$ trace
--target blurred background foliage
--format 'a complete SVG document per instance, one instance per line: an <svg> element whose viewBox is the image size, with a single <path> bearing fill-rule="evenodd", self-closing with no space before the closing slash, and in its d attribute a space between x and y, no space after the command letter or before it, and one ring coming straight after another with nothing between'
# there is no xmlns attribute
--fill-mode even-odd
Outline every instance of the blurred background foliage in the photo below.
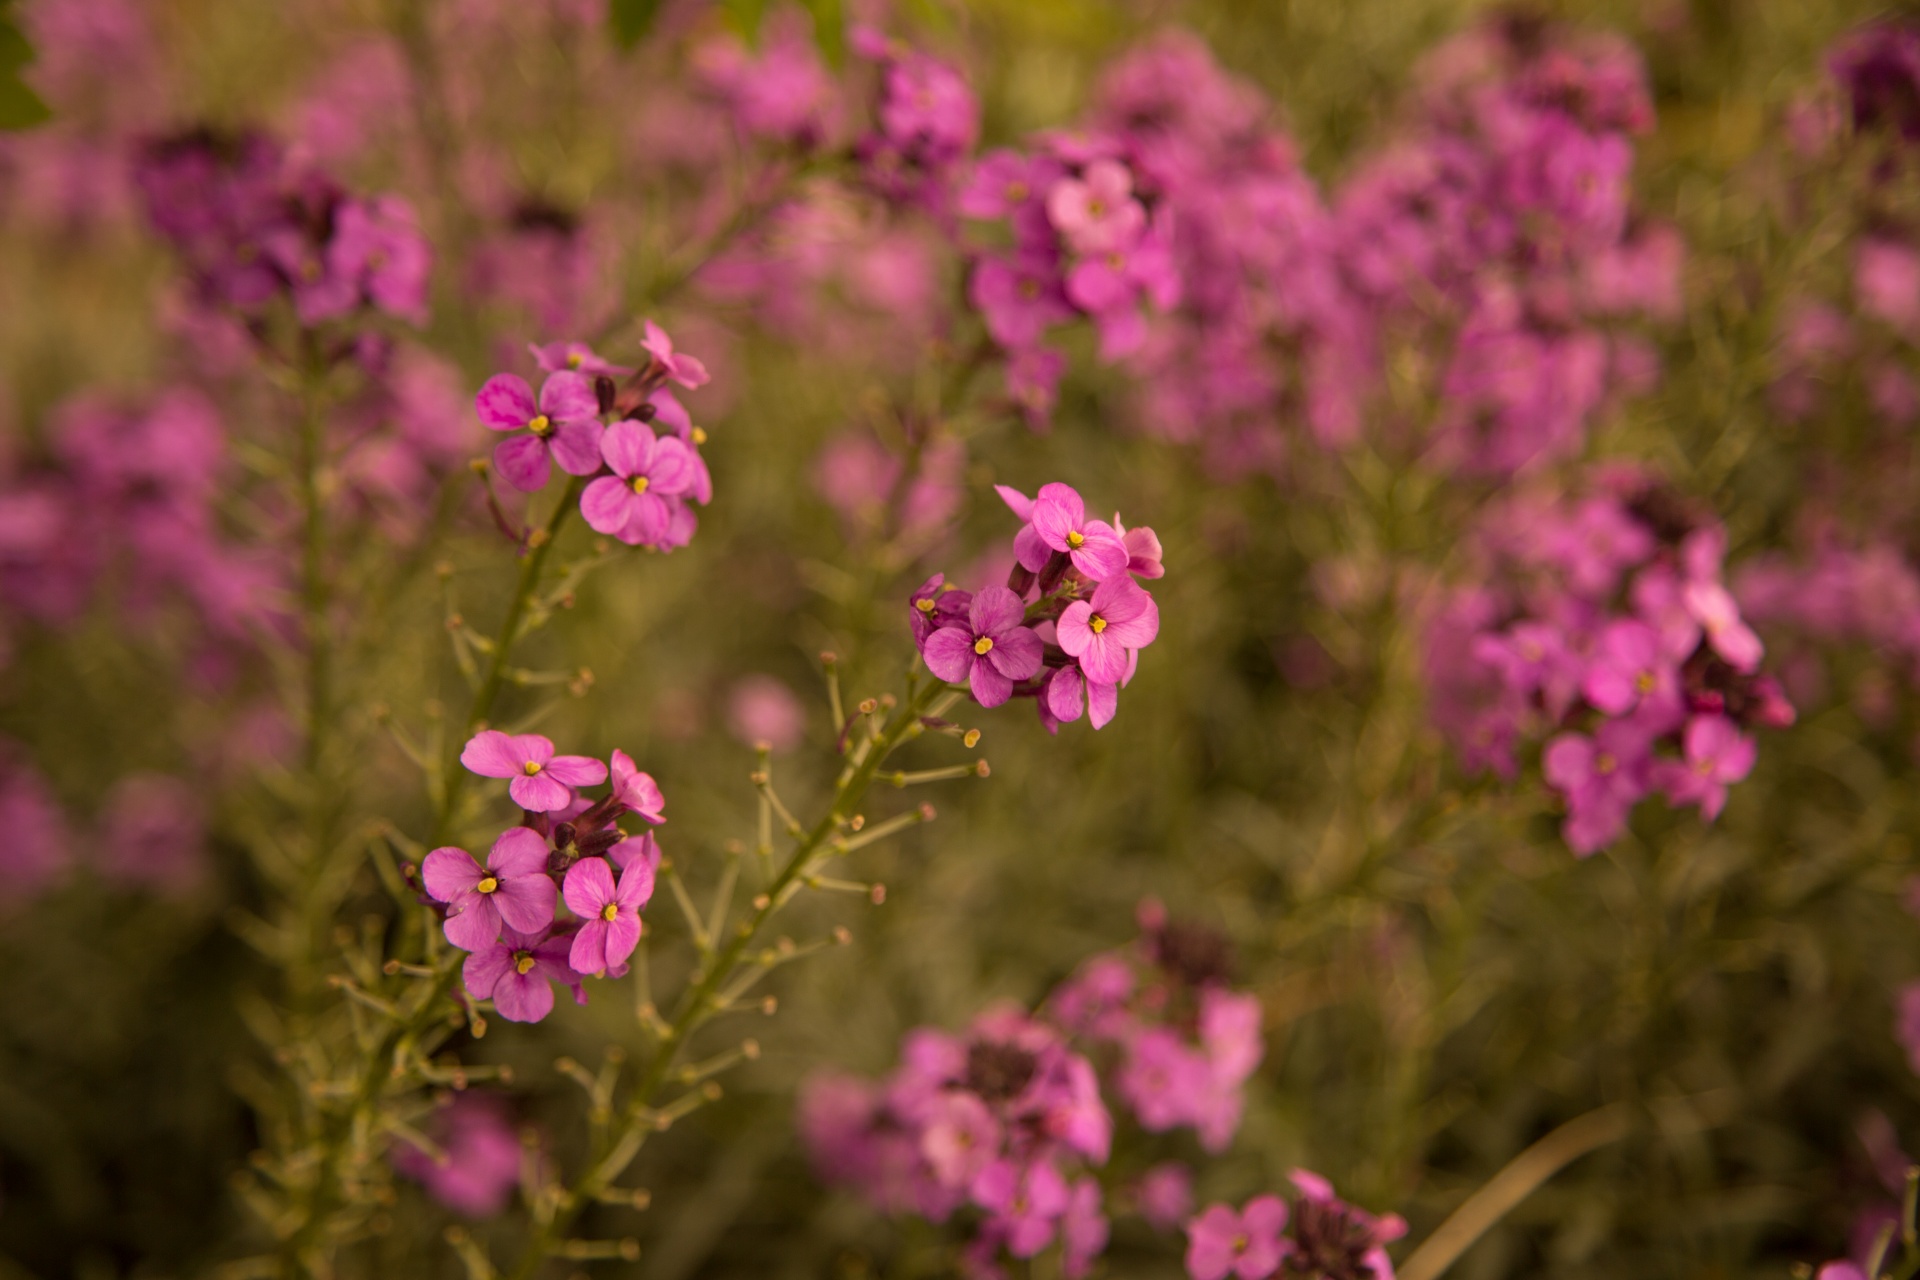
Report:
<svg viewBox="0 0 1920 1280"><path fill-rule="evenodd" d="M717 496L692 547L671 557L633 556L598 574L543 644L545 665L592 670L593 686L540 727L564 743L625 747L671 800L664 845L697 885L712 879L725 840L752 838L751 753L727 727L727 699L743 673L772 674L808 706L806 743L775 761L789 799L820 794L831 740L817 654L842 654L852 697L894 687L910 653L899 602L928 569L958 566L1012 530L990 486L1069 477L1094 505L1154 526L1166 548L1162 635L1108 730L1048 736L1018 707L975 716L993 778L939 787L939 822L859 855L887 902L814 901L788 925L797 936L847 923L856 943L777 976L780 1014L754 1029L766 1052L730 1082L728 1098L651 1145L641 1168L654 1206L639 1217L608 1208L606 1233L638 1235L647 1276L910 1276L943 1265L928 1239L814 1183L792 1133L792 1086L819 1067L885 1070L910 1026L958 1026L994 998L1033 1002L1086 955L1126 940L1143 896L1226 931L1268 1014L1269 1051L1233 1152L1206 1167L1201 1198L1240 1198L1310 1164L1361 1204L1404 1211L1418 1239L1523 1146L1572 1116L1624 1099L1648 1119L1529 1199L1457 1266L1460 1277L1771 1276L1837 1252L1873 1181L1854 1131L1869 1104L1913 1135L1920 1093L1891 1033L1891 994L1920 964L1901 894L1914 862L1913 719L1873 730L1841 703L1764 742L1759 768L1715 826L1643 807L1627 840L1583 863L1566 852L1543 800L1461 776L1422 717L1416 639L1401 589L1449 561L1463 520L1458 499L1368 450L1300 465L1290 485L1209 477L1188 451L1129 432L1111 375L1074 375L1051 435L973 423L964 532L944 562L906 562L848 533L806 479L823 442L856 420L885 373L756 336L747 325L723 370L727 404L702 403ZM141 898L84 877L0 927L0 1275L183 1276L207 1266L238 1223L227 1177L256 1141L243 1097L262 1069L243 1012L265 979L231 924L261 893L237 847L218 842L211 881L185 897ZM1873 8L1850 0L1600 0L1540 6L1570 21L1624 32L1646 52L1659 116L1634 177L1641 207L1679 224L1689 244L1689 323L1669 340L1666 384L1607 423L1604 450L1653 458L1729 523L1737 551L1777 537L1807 442L1781 438L1761 405L1772 329L1765 309L1794 272L1820 273L1819 247L1787 242L1750 170L1777 149L1781 105L1819 77L1818 51ZM913 15L935 44L962 55L985 102L990 143L1072 119L1103 61L1163 25L1185 26L1272 98L1316 178L1331 182L1394 122L1413 61L1489 8L1462 0L928 0ZM30 442L55 402L82 386L141 388L166 371L149 315L171 268L142 236L49 238L0 230L0 430ZM130 637L105 613L71 634L30 640L0 682L0 732L28 743L73 812L131 768L177 769L199 707L168 683L164 634ZM399 0L176 0L152 6L192 117L232 125L272 119L321 58L357 32L409 20ZM505 50L501 134L527 186L575 208L621 182L623 120L588 119L554 87L579 58L602 64L655 15L619 1L605 28ZM388 640L351 679L365 730L364 807L421 827L412 769L370 727L376 703L416 720L423 696L449 693L437 586L424 574L412 595L383 602ZM517 1067L516 1107L563 1155L579 1142L575 1090L550 1063L640 1043L625 988L608 986L590 1007L466 1046L467 1056ZM431 339L477 384L494 366L494 319L441 305ZM455 566L462 610L495 617L494 549L475 538ZM1106 1261L1114 1275L1175 1275L1167 1243L1122 1235ZM396 1260L446 1219L410 1188L389 1241ZM671 987L678 922L655 910L654 984ZM1351 585L1335 609L1314 581L1330 565ZM752 27L758 5L731 5L718 19Z"/></svg>

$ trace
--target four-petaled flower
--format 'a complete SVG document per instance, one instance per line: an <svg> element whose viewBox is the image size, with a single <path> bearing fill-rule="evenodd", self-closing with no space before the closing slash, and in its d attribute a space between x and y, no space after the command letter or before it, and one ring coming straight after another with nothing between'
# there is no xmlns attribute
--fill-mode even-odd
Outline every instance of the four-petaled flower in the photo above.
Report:
<svg viewBox="0 0 1920 1280"><path fill-rule="evenodd" d="M463 966L463 980L469 995L475 999L492 999L497 1012L506 1020L527 1023L541 1021L551 1010L555 1001L550 983L558 982L571 988L577 1004L586 1004L581 975L567 963L573 936L570 932L519 931L508 927L499 940L469 956Z"/></svg>
<svg viewBox="0 0 1920 1280"><path fill-rule="evenodd" d="M664 796L654 779L647 773L639 770L630 756L619 748L611 753L611 792L607 800L619 807L620 811L635 813L651 824L664 823Z"/></svg>
<svg viewBox="0 0 1920 1280"><path fill-rule="evenodd" d="M512 779L508 795L524 809L535 812L550 812L564 808L574 799L571 788L599 784L607 779L607 766L594 758L579 756L555 756L552 740L537 734L510 735L494 729L478 732L464 747L460 762L469 770L481 776Z"/></svg>
<svg viewBox="0 0 1920 1280"><path fill-rule="evenodd" d="M1086 520L1084 504L1078 492L1066 484L1055 482L1043 486L1032 503L1031 518L1035 532L1042 542L1053 551L1066 554L1075 569L1091 581L1103 582L1125 572L1129 561L1129 553L1120 536L1108 522Z"/></svg>
<svg viewBox="0 0 1920 1280"><path fill-rule="evenodd" d="M948 683L967 682L982 707L1000 706L1011 697L1014 683L1035 676L1043 664L1044 646L1034 631L1023 625L1025 610L1018 596L1004 586L988 586L972 597L965 624L948 625L931 633L923 653L929 670Z"/></svg>
<svg viewBox="0 0 1920 1280"><path fill-rule="evenodd" d="M642 857L629 860L616 883L608 864L600 858L588 858L574 864L566 874L563 893L567 906L584 922L573 940L569 962L576 971L586 974L607 972L616 977L625 971L625 962L637 946L643 929L638 912L650 900L655 880L655 861Z"/></svg>
<svg viewBox="0 0 1920 1280"><path fill-rule="evenodd" d="M576 341L558 341L543 345L528 343L528 350L542 370L549 372L571 371L591 376L624 377L632 375L635 371L632 367L613 364L598 356L587 344Z"/></svg>
<svg viewBox="0 0 1920 1280"><path fill-rule="evenodd" d="M449 942L463 950L476 952L494 943L504 924L529 934L545 928L553 922L556 894L552 880L547 877L548 843L530 828L515 827L501 834L490 851L484 869L463 849L445 846L429 853L422 864L422 877L429 895L450 907L443 929Z"/></svg>
<svg viewBox="0 0 1920 1280"><path fill-rule="evenodd" d="M1099 583L1090 601L1075 601L1067 606L1056 625L1060 648L1076 659L1089 681L1110 685L1124 682L1129 673L1129 652L1145 647L1156 638L1159 624L1158 608L1151 596L1130 577L1123 574Z"/></svg>
<svg viewBox="0 0 1920 1280"><path fill-rule="evenodd" d="M666 539L676 510L674 501L693 490L698 470L691 447L675 436L656 437L648 427L636 421L621 421L606 430L599 451L614 474L590 482L581 498L581 511L588 524L598 532L611 535L630 545L657 544Z"/></svg>
<svg viewBox="0 0 1920 1280"><path fill-rule="evenodd" d="M1231 1273L1240 1280L1259 1280L1276 1272L1291 1243L1282 1236L1290 1215L1285 1202L1272 1194L1253 1197L1239 1213L1224 1204L1214 1204L1188 1224L1189 1243L1186 1258L1187 1272L1195 1280L1222 1280Z"/></svg>
<svg viewBox="0 0 1920 1280"><path fill-rule="evenodd" d="M486 381L476 396L475 407L483 425L494 431L526 430L530 433L502 441L493 452L494 466L512 486L528 493L540 489L550 477L550 459L570 475L589 476L599 470L602 462L599 405L591 380L579 372L565 371L553 373L545 380L537 404L529 383L513 374L498 374Z"/></svg>

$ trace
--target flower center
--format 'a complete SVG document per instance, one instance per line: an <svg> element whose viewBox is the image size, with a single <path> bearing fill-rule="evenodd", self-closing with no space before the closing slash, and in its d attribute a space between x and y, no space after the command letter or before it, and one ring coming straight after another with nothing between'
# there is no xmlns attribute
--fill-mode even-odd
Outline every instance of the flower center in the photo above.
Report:
<svg viewBox="0 0 1920 1280"><path fill-rule="evenodd" d="M514 953L514 967L516 972L521 975L525 975L533 969L536 963L534 956L529 951L519 951Z"/></svg>
<svg viewBox="0 0 1920 1280"><path fill-rule="evenodd" d="M476 886L477 891L482 894L493 894L499 887L499 879L492 875L488 875L479 881Z"/></svg>
<svg viewBox="0 0 1920 1280"><path fill-rule="evenodd" d="M929 615L934 611L936 606L934 599L929 597L920 599L915 602L915 607L920 611Z"/></svg>
<svg viewBox="0 0 1920 1280"><path fill-rule="evenodd" d="M976 639L973 647L975 654L983 656L992 650L994 643L991 637L982 635Z"/></svg>
<svg viewBox="0 0 1920 1280"><path fill-rule="evenodd" d="M529 760L523 763L523 773L529 777L537 775L542 771L542 765L539 761Z"/></svg>
<svg viewBox="0 0 1920 1280"><path fill-rule="evenodd" d="M642 494L646 492L649 486L649 479L645 476L636 476L631 481L631 487L634 493L638 494Z"/></svg>
<svg viewBox="0 0 1920 1280"><path fill-rule="evenodd" d="M527 425L533 432L537 436L544 438L552 433L553 427L550 419L547 415L539 414L529 421Z"/></svg>
<svg viewBox="0 0 1920 1280"><path fill-rule="evenodd" d="M1018 292L1023 299L1030 301L1038 297L1040 290L1038 282L1029 278L1021 280L1018 286Z"/></svg>
<svg viewBox="0 0 1920 1280"><path fill-rule="evenodd" d="M1107 620L1099 614L1092 614L1089 619L1089 628L1096 635L1104 632L1108 625Z"/></svg>
<svg viewBox="0 0 1920 1280"><path fill-rule="evenodd" d="M1089 217L1096 220L1105 216L1107 209L1105 202L1097 197L1089 200L1086 210Z"/></svg>
<svg viewBox="0 0 1920 1280"><path fill-rule="evenodd" d="M1618 763L1616 758L1609 753L1601 752L1595 757L1594 764L1595 771L1602 775L1608 775L1616 770Z"/></svg>
<svg viewBox="0 0 1920 1280"><path fill-rule="evenodd" d="M1073 530L1068 533L1066 539L1070 548L1077 549L1081 548L1085 542L1085 537L1083 533L1077 530Z"/></svg>
<svg viewBox="0 0 1920 1280"><path fill-rule="evenodd" d="M1005 197L1009 202L1017 203L1025 201L1030 193L1027 183L1018 179L1009 183L1005 190Z"/></svg>
<svg viewBox="0 0 1920 1280"><path fill-rule="evenodd" d="M600 916L602 920L610 922L617 918L618 912L618 904L610 902L603 907L600 912Z"/></svg>
<svg viewBox="0 0 1920 1280"><path fill-rule="evenodd" d="M1657 686L1656 676L1650 671L1641 671L1636 678L1635 687L1642 696L1651 693Z"/></svg>
<svg viewBox="0 0 1920 1280"><path fill-rule="evenodd" d="M1716 762L1713 758L1707 757L1695 762L1693 767L1696 773L1704 777L1711 775L1715 768Z"/></svg>
<svg viewBox="0 0 1920 1280"><path fill-rule="evenodd" d="M566 361L567 367L572 370L577 370L584 364L584 357L581 353L576 352L567 354Z"/></svg>
<svg viewBox="0 0 1920 1280"><path fill-rule="evenodd" d="M1243 1253L1250 1246L1250 1239L1246 1234L1242 1233L1235 1236L1232 1243L1233 1251L1237 1254Z"/></svg>

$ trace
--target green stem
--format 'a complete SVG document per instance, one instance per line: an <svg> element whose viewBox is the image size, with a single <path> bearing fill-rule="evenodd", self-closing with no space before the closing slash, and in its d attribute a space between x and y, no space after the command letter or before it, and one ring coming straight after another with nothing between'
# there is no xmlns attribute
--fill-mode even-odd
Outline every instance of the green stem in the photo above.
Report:
<svg viewBox="0 0 1920 1280"><path fill-rule="evenodd" d="M922 733L921 716L947 687L931 679L897 709L859 763L843 771L827 813L797 840L791 855L745 921L733 931L727 943L709 957L698 978L681 996L676 1014L623 1111L620 1128L571 1192L565 1194L548 1220L537 1226L509 1280L529 1280L572 1226L582 1210L615 1181L637 1155L651 1121L653 1103L690 1038L715 1012L716 994L735 977L741 962L770 919L784 904L790 889L807 874L816 855L840 831L849 811L859 804L881 766L898 746Z"/></svg>

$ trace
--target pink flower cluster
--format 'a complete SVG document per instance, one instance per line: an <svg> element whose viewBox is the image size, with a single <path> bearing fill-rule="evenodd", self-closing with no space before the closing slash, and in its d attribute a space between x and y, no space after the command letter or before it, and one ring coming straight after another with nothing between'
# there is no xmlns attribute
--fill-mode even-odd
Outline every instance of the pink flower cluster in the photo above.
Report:
<svg viewBox="0 0 1920 1280"><path fill-rule="evenodd" d="M1747 729L1791 724L1794 714L1773 678L1758 673L1763 649L1723 581L1724 531L1656 483L1626 471L1603 475L1596 491L1583 496L1520 494L1491 508L1476 536L1483 585L1450 598L1428 624L1428 668L1436 717L1472 765L1512 777L1517 771L1516 745L1543 740L1542 773L1567 806L1564 836L1577 853L1588 855L1618 838L1635 803L1658 790L1675 806L1694 805L1710 821L1724 805L1728 786L1750 773L1757 751Z"/></svg>
<svg viewBox="0 0 1920 1280"><path fill-rule="evenodd" d="M1042 721L1050 732L1088 712L1096 730L1112 720L1120 688L1133 678L1140 650L1153 642L1159 631L1158 605L1135 578L1159 579L1164 572L1160 542L1149 527L1127 530L1120 523L1089 519L1081 495L1063 483L1049 483L1032 498L1006 486L996 486L1001 498L1024 523L1013 543L1015 563L1006 586L991 585L971 593L951 586L937 573L909 598L914 638L931 673L952 684L965 684L981 707L997 707L1016 695L1036 697Z"/></svg>
<svg viewBox="0 0 1920 1280"><path fill-rule="evenodd" d="M642 346L648 362L638 370L605 362L582 343L563 342L530 349L546 375L537 397L528 381L510 372L494 375L474 398L477 414L488 430L512 434L493 450L493 466L514 488L531 493L545 486L555 465L570 476L593 478L581 494L580 510L589 527L627 543L665 551L688 544L698 524L690 503L706 504L712 497L711 477L697 447L706 437L666 385L669 381L690 389L704 385L710 377L700 360L674 349L670 336L649 320ZM654 423L668 429L656 435Z"/></svg>
<svg viewBox="0 0 1920 1280"><path fill-rule="evenodd" d="M871 128L855 143L855 153L869 187L885 198L939 213L945 211L956 170L978 141L981 107L961 72L946 63L891 39L872 27L856 26L849 33L850 48L859 56L876 64L881 78Z"/></svg>
<svg viewBox="0 0 1920 1280"><path fill-rule="evenodd" d="M86 866L108 883L132 890L168 892L191 890L203 881L207 867L205 802L197 790L179 777L143 772L125 774L106 788L91 822L64 812L50 785L18 744L0 738L0 829L7 837L0 845L0 911L29 901L54 888L78 865Z"/></svg>
<svg viewBox="0 0 1920 1280"><path fill-rule="evenodd" d="M207 302L257 314L276 298L288 298L301 325L312 328L368 307L417 325L426 323L432 254L410 205L399 196L350 197L326 174L293 162L273 143L260 135L223 136L202 130L154 141L142 153L134 174L151 222L184 259Z"/></svg>
<svg viewBox="0 0 1920 1280"><path fill-rule="evenodd" d="M664 800L655 782L622 751L612 752L611 767L588 757L555 755L553 742L539 735L483 730L466 743L461 764L480 776L509 779L509 796L527 813L523 824L500 833L482 865L466 850L448 846L429 852L419 872L428 897L445 906L444 933L450 944L470 953L462 971L466 989L474 1000L491 1000L503 1019L520 1022L540 1022L553 1008L552 982L571 988L578 1003L585 1004L584 977L594 975L622 976L643 932L639 913L651 898L661 852L651 832L629 837L615 821L629 812L654 825L663 821ZM605 782L611 776L610 794L594 802L580 796L577 789ZM574 919L555 919L562 903Z"/></svg>
<svg viewBox="0 0 1920 1280"><path fill-rule="evenodd" d="M501 1102L488 1095L467 1092L458 1094L433 1115L424 1135L434 1142L444 1159L405 1142L393 1146L390 1158L397 1172L422 1184L433 1198L467 1219L489 1219L503 1210L520 1184L524 1150Z"/></svg>
<svg viewBox="0 0 1920 1280"><path fill-rule="evenodd" d="M1093 957L1049 998L1046 1015L1112 1068L1106 1073L1119 1100L1150 1134L1191 1127L1210 1154L1225 1150L1239 1126L1244 1106L1244 1085L1264 1056L1259 999L1227 987L1228 955L1225 940L1207 930L1170 921L1158 903L1146 903L1141 910L1142 938L1135 946Z"/></svg>
<svg viewBox="0 0 1920 1280"><path fill-rule="evenodd" d="M991 1274L1000 1251L1027 1259L1059 1239L1064 1244L1066 1275L1083 1276L1107 1242L1098 1181L1075 1171L1106 1164L1113 1128L1091 1064L1068 1046L1060 1031L1009 1007L983 1013L963 1038L924 1027L908 1034L900 1067L883 1083L839 1075L818 1076L805 1086L800 1103L799 1127L824 1178L853 1187L883 1211L943 1222L966 1206L978 1211L981 1220L967 1254L975 1274Z"/></svg>
<svg viewBox="0 0 1920 1280"><path fill-rule="evenodd" d="M73 623L105 584L111 584L116 602L134 618L151 617L165 601L185 601L199 626L200 676L219 681L234 649L249 649L278 618L274 603L285 577L280 559L254 552L229 538L216 510L222 489L235 481L224 428L211 404L197 391L177 387L136 408L91 395L72 400L55 412L50 431L51 459L0 478L0 665L5 663L8 624L23 619L57 626Z"/></svg>
<svg viewBox="0 0 1920 1280"><path fill-rule="evenodd" d="M1141 189L1119 139L1061 134L1041 138L1031 154L1001 149L981 158L958 197L957 209L970 218L1007 222L1012 243L1008 250L982 253L970 272L969 295L995 342L1009 354L1009 391L1035 422L1044 420L1053 402L1065 357L1043 344L1050 327L1083 316L1098 330L1102 360L1114 361L1138 352L1146 339L1145 303L1164 311L1178 300L1181 284L1172 259L1172 224L1162 201Z"/></svg>
<svg viewBox="0 0 1920 1280"><path fill-rule="evenodd" d="M1107 1207L1094 1173L1109 1166L1115 1108L1131 1113L1148 1134L1191 1126L1209 1152L1223 1151L1241 1120L1243 1086L1263 1056L1260 1006L1253 996L1227 988L1227 944L1208 930L1169 921L1157 902L1142 905L1143 937L1135 946L1094 957L1033 1015L1002 1007L983 1014L964 1038L922 1028L905 1038L901 1066L886 1081L870 1082L839 1074L818 1075L803 1088L798 1123L823 1178L852 1187L883 1212L943 1222L962 1212L978 1217L964 1257L971 1275L996 1276L1001 1253L1025 1259L1059 1240L1066 1275L1084 1276L1108 1243L1108 1213L1131 1208L1160 1230L1176 1228L1191 1210L1191 1173L1177 1160L1152 1166Z"/></svg>
<svg viewBox="0 0 1920 1280"><path fill-rule="evenodd" d="M1194 1280L1262 1280L1275 1275L1303 1280L1393 1280L1394 1271L1384 1245L1406 1234L1406 1223L1398 1215L1374 1216L1338 1198L1326 1178L1301 1168L1289 1174L1296 1193L1292 1205L1272 1193L1251 1198L1239 1211L1226 1204L1213 1204L1187 1224L1186 1273Z"/></svg>

